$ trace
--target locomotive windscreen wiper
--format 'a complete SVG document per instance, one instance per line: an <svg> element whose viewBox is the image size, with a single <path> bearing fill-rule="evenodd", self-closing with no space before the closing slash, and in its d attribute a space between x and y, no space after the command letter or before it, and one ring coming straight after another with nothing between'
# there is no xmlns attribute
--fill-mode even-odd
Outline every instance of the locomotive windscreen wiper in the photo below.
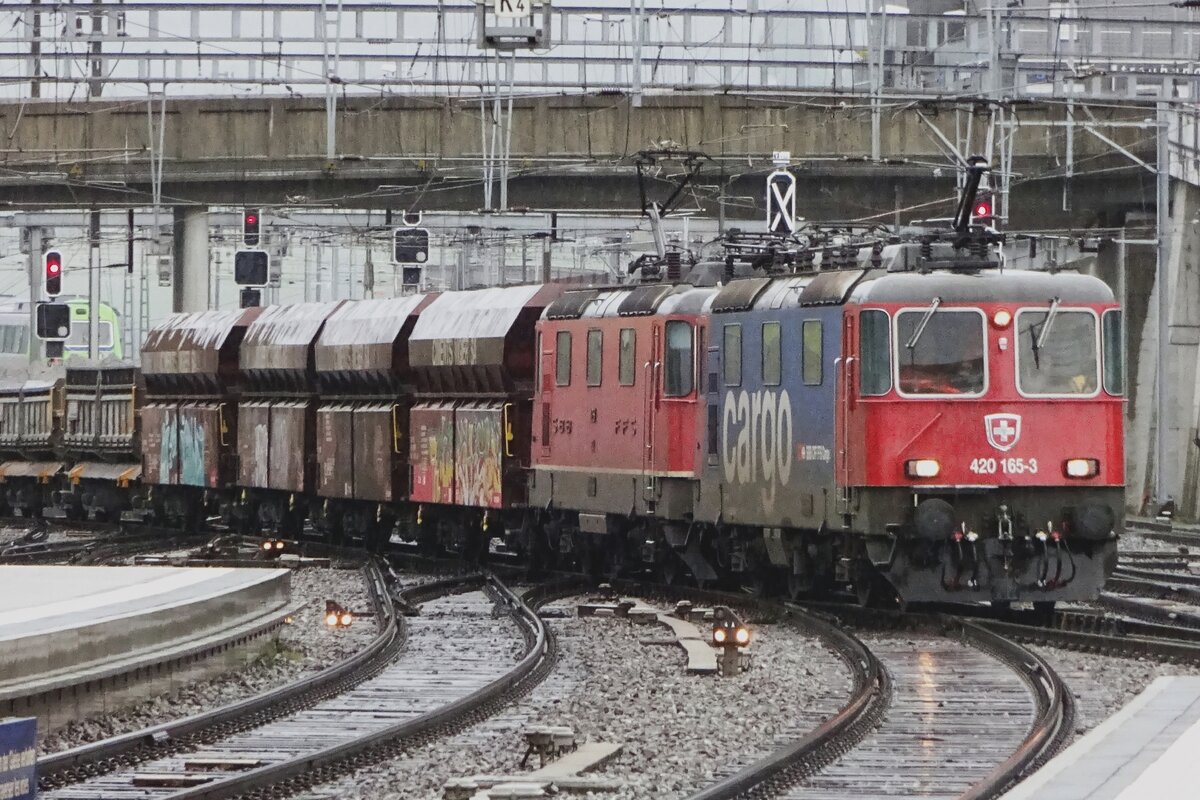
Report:
<svg viewBox="0 0 1200 800"><path fill-rule="evenodd" d="M941 304L941 297L935 297L921 319L911 338L906 345L906 349L913 350L926 328L933 315Z"/></svg>
<svg viewBox="0 0 1200 800"><path fill-rule="evenodd" d="M1035 335L1032 326L1030 330L1032 351L1035 367L1040 369L1040 351L1044 345L1059 309L1060 301L1059 296L1052 299L1047 316L1039 331Z"/></svg>

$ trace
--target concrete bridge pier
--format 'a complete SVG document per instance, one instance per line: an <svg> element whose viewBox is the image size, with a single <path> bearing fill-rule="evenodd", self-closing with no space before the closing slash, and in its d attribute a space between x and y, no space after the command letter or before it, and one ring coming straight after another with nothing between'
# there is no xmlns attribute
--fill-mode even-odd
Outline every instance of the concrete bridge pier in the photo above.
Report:
<svg viewBox="0 0 1200 800"><path fill-rule="evenodd" d="M209 308L209 294L210 268L208 206L184 206L174 208L173 308L173 312L188 312L203 311Z"/></svg>
<svg viewBox="0 0 1200 800"><path fill-rule="evenodd" d="M1152 513L1168 496L1177 502L1176 517L1190 519L1200 518L1200 384L1200 188L1181 181L1173 184L1168 245L1166 287L1155 286L1153 248L1139 248L1139 259L1126 263L1126 320L1129 348L1127 430L1127 467L1128 504L1130 511ZM1168 318L1164 380L1166 453L1164 476L1164 497L1157 497L1156 441L1158 424L1156 380L1159 339L1159 291L1167 291Z"/></svg>

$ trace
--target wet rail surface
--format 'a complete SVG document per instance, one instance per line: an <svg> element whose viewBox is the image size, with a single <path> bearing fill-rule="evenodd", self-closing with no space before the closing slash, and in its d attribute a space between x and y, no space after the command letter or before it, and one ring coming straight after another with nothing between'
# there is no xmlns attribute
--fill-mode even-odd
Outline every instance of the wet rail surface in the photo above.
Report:
<svg viewBox="0 0 1200 800"><path fill-rule="evenodd" d="M426 713L471 694L511 669L523 650L520 633L507 614L494 615L495 603L484 591L474 591L429 601L422 606L422 616L409 618L406 648L382 674L312 708L194 752L140 765L136 770L113 773L83 783L38 795L45 800L111 800L168 798L201 781L214 782L239 772L233 764L262 766L295 758ZM201 772L188 765L217 765L227 761L232 768Z"/></svg>
<svg viewBox="0 0 1200 800"><path fill-rule="evenodd" d="M955 798L986 777L1021 746L1035 718L1035 700L1020 677L1004 663L979 650L951 638L911 633L864 633L859 636L884 665L892 679L892 700L880 726L837 762L782 795L789 800L871 800L906 797Z"/></svg>

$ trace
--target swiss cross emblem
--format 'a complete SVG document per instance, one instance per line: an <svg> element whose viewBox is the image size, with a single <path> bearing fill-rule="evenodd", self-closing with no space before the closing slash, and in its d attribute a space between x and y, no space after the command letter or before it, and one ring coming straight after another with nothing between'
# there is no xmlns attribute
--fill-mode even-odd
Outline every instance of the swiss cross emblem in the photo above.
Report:
<svg viewBox="0 0 1200 800"><path fill-rule="evenodd" d="M987 439L991 446L1001 451L1008 451L1016 444L1019 439L1021 431L1021 415L1006 413L984 415L984 420Z"/></svg>

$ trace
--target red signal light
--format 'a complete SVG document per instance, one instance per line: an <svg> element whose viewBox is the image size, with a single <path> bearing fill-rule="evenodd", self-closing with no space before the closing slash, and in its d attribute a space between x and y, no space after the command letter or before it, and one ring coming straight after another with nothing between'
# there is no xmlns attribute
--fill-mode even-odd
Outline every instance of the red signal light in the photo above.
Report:
<svg viewBox="0 0 1200 800"><path fill-rule="evenodd" d="M59 251L52 250L45 253L44 259L45 267L45 294L49 297L55 297L61 293L62 277L62 257Z"/></svg>
<svg viewBox="0 0 1200 800"><path fill-rule="evenodd" d="M243 241L247 247L256 247L260 242L260 215L257 209L244 209L243 214Z"/></svg>
<svg viewBox="0 0 1200 800"><path fill-rule="evenodd" d="M992 216L992 208L990 203L986 201L981 201L976 204L974 211L974 217L988 217Z"/></svg>

